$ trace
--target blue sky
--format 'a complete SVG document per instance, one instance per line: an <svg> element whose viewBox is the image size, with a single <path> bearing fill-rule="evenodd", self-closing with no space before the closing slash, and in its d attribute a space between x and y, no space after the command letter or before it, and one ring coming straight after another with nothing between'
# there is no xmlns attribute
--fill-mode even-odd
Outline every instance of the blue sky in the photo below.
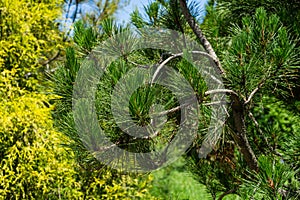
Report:
<svg viewBox="0 0 300 200"><path fill-rule="evenodd" d="M131 13L137 8L141 11L143 10L143 6L150 4L148 3L154 1L152 0L131 0L129 5L124 8L119 10L116 15L116 18L119 23L122 23L123 21L128 22L130 21L130 13ZM200 6L204 6L207 1L208 0L195 0L195 2L198 2L202 5Z"/></svg>
<svg viewBox="0 0 300 200"><path fill-rule="evenodd" d="M118 10L115 16L116 18L119 23L125 22L130 22L130 13L134 11L136 8L140 10L143 10L143 6L148 4L152 0L130 0L130 3L126 6L121 9ZM84 13L91 12L95 12L96 10L95 4L95 0L87 0L79 4L77 12L78 10L79 14L80 12ZM75 0L72 0L72 4L71 2L70 9L68 4L66 4L64 8L65 12L63 15L64 20L65 19L67 18L67 24L71 23L76 9ZM69 9L69 12L66 11Z"/></svg>
<svg viewBox="0 0 300 200"><path fill-rule="evenodd" d="M132 13L136 8L140 10L142 13L143 9L143 6L148 4L154 0L130 0L130 3L126 6L121 9L118 10L115 16L118 23L122 24L123 23L129 23L130 21L130 13ZM67 12L65 12L63 16L64 20L63 19L63 24L65 24L65 30L68 30L70 25L72 24L72 19L75 13L76 6L75 5L75 0L72 0L72 3L69 9L69 14L67 14ZM95 0L87 0L79 4L78 9L78 13L82 12L83 14L89 12L95 12L96 10L95 4ZM199 2L202 6L208 1L206 0L196 0L196 2ZM65 5L65 11L66 11L68 10L68 5Z"/></svg>
<svg viewBox="0 0 300 200"><path fill-rule="evenodd" d="M131 0L129 5L117 11L116 15L115 16L117 20L119 23L126 22L130 22L130 13L132 13L136 8L140 10L143 10L143 6L146 5L148 5L149 2L151 2L151 0Z"/></svg>

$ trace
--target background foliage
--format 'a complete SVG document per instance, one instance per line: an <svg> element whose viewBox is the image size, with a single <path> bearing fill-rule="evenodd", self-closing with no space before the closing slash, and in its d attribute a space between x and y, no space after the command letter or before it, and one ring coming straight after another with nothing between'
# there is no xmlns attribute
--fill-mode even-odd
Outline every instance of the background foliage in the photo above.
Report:
<svg viewBox="0 0 300 200"><path fill-rule="evenodd" d="M200 124L197 139L182 160L169 167L155 172L150 175L126 174L108 168L87 151L75 128L72 110L72 100L73 84L82 61L92 50L98 44L115 34L142 27L170 28L190 37L201 43L186 20L178 0L154 0L145 7L145 13L137 10L131 14L131 25L117 25L111 17L120 5L120 1L98 1L96 12L85 15L74 26L74 35L68 39L58 30L57 20L62 14L63 1L0 0L0 7L0 199L198 199L298 199L300 195L300 147L299 49L299 24L300 10L298 1L209 0L206 8L200 8L196 1L188 1L188 9L215 50L226 73L223 78L226 88L235 91L239 99L243 103L241 115L245 125L245 134L252 150L258 161L258 170L251 170L236 139L237 132L234 119L234 109L228 109L228 117L221 136L214 150L204 159L198 157L199 146L205 137L210 115L210 107L206 104L211 99L204 93L208 90L202 78L184 59L176 58L168 64L179 72L191 83L201 104L199 120ZM125 56L110 66L98 85L96 100L99 123L109 134L112 140L125 148L137 151L147 151L165 144L176 133L179 123L180 111L173 112L168 115L168 121L159 137L148 141L134 140L120 130L113 119L110 107L110 99L113 88L121 77L130 69L159 63L168 57L167 52L145 49ZM137 124L149 124L149 110L153 104L159 102L169 109L176 107L178 103L167 89L157 86L152 88L142 87L131 96L130 103L130 112ZM206 13L202 20L199 15L204 9ZM52 81L45 80L45 71L52 72L46 76ZM78 16L76 12L71 22L76 22ZM227 99L230 106L236 103L231 99ZM189 191L183 184L189 185L194 191ZM85 1L76 1L77 7Z"/></svg>

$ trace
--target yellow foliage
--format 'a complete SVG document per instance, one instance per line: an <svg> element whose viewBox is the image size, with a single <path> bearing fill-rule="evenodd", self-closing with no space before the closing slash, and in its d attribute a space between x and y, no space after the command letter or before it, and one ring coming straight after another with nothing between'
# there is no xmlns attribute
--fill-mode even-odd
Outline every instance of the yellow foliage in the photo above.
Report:
<svg viewBox="0 0 300 200"><path fill-rule="evenodd" d="M2 98L0 106L0 197L17 199L48 198L60 197L68 198L72 198L81 194L77 188L79 184L76 180L76 172L74 169L74 165L71 154L65 151L61 145L60 146L63 136L59 133L53 130L50 112L52 107L48 102L49 96L32 92L20 91L15 93L19 88L13 86L11 95L8 97L10 101L5 101L3 90L0 91ZM0 84L3 86L3 75L1 74ZM10 87L7 83L6 87ZM22 95L17 94L22 93Z"/></svg>
<svg viewBox="0 0 300 200"><path fill-rule="evenodd" d="M0 97L1 97L0 110L0 199L84 199L84 195L86 199L150 199L150 195L147 189L152 177L147 177L142 180L126 175L116 175L109 171L94 170L91 178L84 177L80 172L80 168L74 159L72 151L67 151L61 144L67 144L67 137L54 130L51 117L51 111L54 107L48 101L52 96L42 94L23 90L16 85L12 85L14 81L11 76L9 71L5 71L0 74Z"/></svg>
<svg viewBox="0 0 300 200"><path fill-rule="evenodd" d="M88 196L87 194L88 199L92 199L99 200L97 199L109 200L122 199L126 200L137 199L156 199L151 196L149 192L150 184L152 180L152 176L146 175L145 177L141 177L136 175L118 175L117 178L113 176L111 172L107 171L99 177L94 177L92 184L89 187ZM102 191L99 193L99 189Z"/></svg>
<svg viewBox="0 0 300 200"><path fill-rule="evenodd" d="M61 13L61 6L64 0L55 0L51 1L47 0L38 1L30 0L1 0L0 3L0 73L5 69L10 70L14 70L14 75L15 77L24 81L26 86L31 82L25 79L25 74L30 73L34 74L41 65L41 63L53 56L62 46L63 42L63 38L56 25L55 21Z"/></svg>
<svg viewBox="0 0 300 200"><path fill-rule="evenodd" d="M36 88L38 82L37 78L25 78L26 73L38 74L37 69L42 66L41 63L54 55L58 50L62 48L63 40L54 22L61 13L61 5L64 0L0 0L0 199L122 199L143 198L150 195L145 188L151 179L138 180L132 177L123 175L121 177L113 175L109 172L95 171L90 179L83 176L72 152L64 148L62 144L67 144L68 138L55 130L51 116L53 105L48 102L53 96L40 93Z"/></svg>

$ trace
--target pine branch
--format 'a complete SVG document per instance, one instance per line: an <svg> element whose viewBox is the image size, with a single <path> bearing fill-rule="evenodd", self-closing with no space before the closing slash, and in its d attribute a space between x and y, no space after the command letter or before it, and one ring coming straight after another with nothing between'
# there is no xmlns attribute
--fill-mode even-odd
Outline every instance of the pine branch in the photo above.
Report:
<svg viewBox="0 0 300 200"><path fill-rule="evenodd" d="M153 83L155 79L158 75L161 69L169 62L173 59L179 57L180 57L185 54L183 53L180 53L172 55L162 62L161 63L156 70L151 81L151 85ZM189 52L189 53L202 55L211 59L213 59L213 57L207 53L206 52L198 51L193 51ZM219 83L223 83L219 80L214 76L209 73L206 73L207 75L211 76L212 79ZM205 73L205 71L203 72Z"/></svg>
<svg viewBox="0 0 300 200"><path fill-rule="evenodd" d="M238 94L234 91L228 90L231 95L232 105L234 124L237 132L235 138L236 136L236 141L249 167L253 170L258 171L258 162L256 157L250 145L248 140L247 135L244 112L244 105L241 101ZM202 31L191 14L188 8L185 0L179 0L185 18L189 25L208 53L213 59L221 74L225 75L225 72L221 65L221 64L213 48L210 43L206 38ZM254 92L252 96L256 93Z"/></svg>
<svg viewBox="0 0 300 200"><path fill-rule="evenodd" d="M212 46L209 41L208 41L194 18L191 14L188 8L185 0L179 0L181 5L182 11L188 23L193 31L200 41L204 47L205 49L212 58L219 70L221 75L222 74L225 73L224 69L223 69L219 60Z"/></svg>
<svg viewBox="0 0 300 200"><path fill-rule="evenodd" d="M226 89L217 89L213 90L210 90L206 92L205 91L205 95L215 94L220 93L229 93L238 97L238 94L232 90Z"/></svg>
<svg viewBox="0 0 300 200"><path fill-rule="evenodd" d="M259 83L259 84L250 94L248 98L244 103L244 105L248 104L256 93L258 92L260 88L264 85L265 81L261 81L261 83Z"/></svg>

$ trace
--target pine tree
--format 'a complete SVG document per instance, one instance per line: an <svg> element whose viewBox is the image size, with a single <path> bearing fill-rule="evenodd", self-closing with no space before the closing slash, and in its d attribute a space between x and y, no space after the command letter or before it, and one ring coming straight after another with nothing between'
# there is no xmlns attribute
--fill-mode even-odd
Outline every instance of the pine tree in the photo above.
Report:
<svg viewBox="0 0 300 200"><path fill-rule="evenodd" d="M221 90L209 91L204 79L184 58L160 50L146 49L125 54L117 61L110 65L97 86L96 97L96 110L99 124L108 134L113 143L129 151L140 152L148 152L165 145L169 145L180 124L180 112L178 106L175 96L167 89L158 85L140 87L131 97L129 103L129 113L137 125L151 125L149 112L154 104L163 105L168 113L167 123L154 139L141 140L124 133L115 121L110 106L110 98L120 78L132 69L147 68L149 64L157 65L167 62L169 66L182 74L191 85L196 94L200 105L199 128L197 137L186 156L190 163L191 169L199 178L199 182L204 183L214 199L221 199L230 194L236 194L245 199L297 199L299 195L299 124L299 112L292 109L297 108L296 99L293 95L296 90L299 77L299 52L297 22L290 26L288 24L294 20L286 13L293 13L287 1L279 3L287 10L278 13L279 6L273 10L266 7L278 1L269 1L265 4L255 1L210 1L207 7L207 14L202 25L198 21L199 8L195 2L180 0L157 0L145 7L146 16L142 16L137 10L132 15L132 23L138 28L146 27L169 28L181 33L182 38L177 35L174 40L180 42L185 41L187 37L195 38L203 52L216 67L225 84L225 89ZM102 22L99 33L91 28L85 29L83 24L77 23L75 30L76 49L68 49L66 64L55 73L54 78L56 93L62 97L59 101L55 115L62 131L72 139L72 148L80 162L87 169L98 169L104 165L87 152L75 128L71 107L73 84L80 66L80 60L90 53L96 44L119 33L130 33L129 27L117 27L110 19ZM226 111L228 115L221 135L212 135L207 133L209 121L212 115L211 106L219 102L210 102L212 95L227 94L228 107ZM202 142L212 137L213 150L204 158L199 158ZM288 105L289 99L293 99L293 105ZM137 80L133 78L129 84L134 84ZM76 53L81 59L75 58ZM143 163L136 164L143 167ZM187 52L181 52L183 56Z"/></svg>

